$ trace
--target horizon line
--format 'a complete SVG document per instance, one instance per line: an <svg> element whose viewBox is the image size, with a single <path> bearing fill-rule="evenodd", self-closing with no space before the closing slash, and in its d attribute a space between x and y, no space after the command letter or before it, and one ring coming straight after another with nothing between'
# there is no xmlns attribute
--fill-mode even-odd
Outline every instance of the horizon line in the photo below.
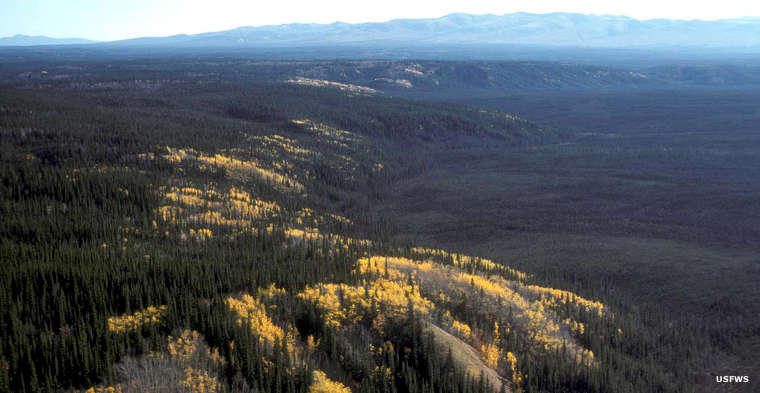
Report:
<svg viewBox="0 0 760 393"><path fill-rule="evenodd" d="M219 30L204 31L196 33L179 33L167 35L143 35L123 38L104 40L73 36L63 37L55 37L43 34L32 34L18 33L2 37L0 39L4 39L20 37L39 38L45 38L57 40L83 40L92 41L84 44L91 44L106 43L146 38L164 38L180 36L188 36L217 33L246 28L259 28L300 25L309 26L327 26L337 24L360 25L390 23L395 21L426 20L441 19L455 15L480 16L490 16L501 17L520 14L537 16L560 15L575 15L605 17L620 17L642 22L665 20L680 22L716 22L742 20L760 20L760 16L754 16L748 15L729 18L709 19L684 19L660 17L656 18L641 19L622 14L604 14L573 12L558 12L536 13L520 11L502 14L496 14L490 13L476 14L461 12L455 12L436 17L404 18L395 18L379 21L371 21L350 23L338 20L324 23L312 22L293 22L276 24L242 25Z"/></svg>

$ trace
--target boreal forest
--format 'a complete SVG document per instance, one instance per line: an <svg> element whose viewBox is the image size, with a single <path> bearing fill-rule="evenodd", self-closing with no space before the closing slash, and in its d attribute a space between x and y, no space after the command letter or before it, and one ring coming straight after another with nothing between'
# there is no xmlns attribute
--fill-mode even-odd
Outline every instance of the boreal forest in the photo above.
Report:
<svg viewBox="0 0 760 393"><path fill-rule="evenodd" d="M83 53L61 56L43 49L1 52L0 78L0 392L47 392L496 393L581 392L633 393L742 391L754 384L717 386L713 375L757 375L760 345L758 241L760 237L758 96L750 69L570 65L550 62L410 60L262 60L244 54L161 57Z"/></svg>

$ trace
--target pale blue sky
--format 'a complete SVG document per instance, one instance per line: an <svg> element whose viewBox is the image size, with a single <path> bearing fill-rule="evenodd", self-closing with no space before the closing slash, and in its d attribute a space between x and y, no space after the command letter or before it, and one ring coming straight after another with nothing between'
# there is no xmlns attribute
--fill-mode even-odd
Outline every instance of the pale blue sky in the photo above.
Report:
<svg viewBox="0 0 760 393"><path fill-rule="evenodd" d="M255 26L286 23L377 22L398 18L420 18L437 17L454 12L503 14L522 11L537 13L560 12L576 12L588 14L610 14L625 15L640 19L666 18L683 19L717 19L747 16L760 16L760 1L642 0L617 1L613 0L523 0L519 1L453 0L424 1L406 0L375 0L363 2L356 0L322 0L302 1L280 0L255 1L235 0L127 0L121 1L97 0L0 0L0 37L18 34L43 35L60 38L77 37L101 40L111 40L144 36L156 36L224 30L247 25Z"/></svg>

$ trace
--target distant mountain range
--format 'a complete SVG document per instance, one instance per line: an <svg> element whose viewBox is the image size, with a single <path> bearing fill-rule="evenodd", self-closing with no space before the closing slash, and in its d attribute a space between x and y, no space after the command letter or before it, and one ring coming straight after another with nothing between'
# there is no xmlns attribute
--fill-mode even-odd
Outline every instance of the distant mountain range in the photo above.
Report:
<svg viewBox="0 0 760 393"><path fill-rule="evenodd" d="M700 47L741 49L760 47L760 18L741 18L712 21L659 19L637 20L625 16L589 15L566 13L536 14L515 13L503 15L486 15L452 14L440 18L424 19L400 19L377 23L288 24L256 27L243 27L225 31L163 37L148 37L101 43L97 45L111 47L240 48L301 47L340 45L399 46L474 45L530 45L602 48L696 48ZM56 40L43 37L16 36L0 40L0 45L82 44L89 41L78 39Z"/></svg>
<svg viewBox="0 0 760 393"><path fill-rule="evenodd" d="M53 38L45 36L31 36L18 34L13 36L0 38L0 46L26 46L49 45L61 45L84 44L96 43L95 41L79 38Z"/></svg>

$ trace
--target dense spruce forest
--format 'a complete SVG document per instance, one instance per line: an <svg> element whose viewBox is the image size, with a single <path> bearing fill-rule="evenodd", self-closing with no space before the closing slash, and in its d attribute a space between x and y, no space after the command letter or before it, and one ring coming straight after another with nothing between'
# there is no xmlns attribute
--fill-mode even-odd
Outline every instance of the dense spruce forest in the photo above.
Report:
<svg viewBox="0 0 760 393"><path fill-rule="evenodd" d="M544 172L554 160L591 160L578 145L576 128L536 118L527 120L487 103L491 96L451 104L453 91L480 79L482 68L436 62L446 92L429 101L435 82L417 94L393 73L401 69L413 76L424 71L396 62L369 86L344 75L353 63L315 64L177 59L48 62L6 62L0 70L0 392L401 392L594 392L635 393L715 391L708 373L759 334L756 314L741 311L741 299L752 299L756 286L738 286L736 297L710 307L733 309L703 325L693 318L672 317L673 308L657 306L657 299L639 297L628 275L579 269L572 254L564 267L553 266L558 256L501 254L474 239L488 231L516 241L504 249L525 250L525 244L552 251L545 238L530 237L541 230L575 237L579 232L616 234L623 238L645 231L649 238L704 240L705 233L642 223L649 217L632 216L621 233L606 227L604 218L587 219L581 211L597 211L597 203L563 216L533 201L534 215L499 218L499 209L522 209L515 194L514 205L490 205L499 182L486 175L488 162L501 168L540 158ZM640 83L630 72L612 73L591 85ZM565 71L571 86L588 83L586 69ZM467 205L485 206L470 217L482 225L449 219L468 210ZM752 243L757 229L744 220L738 243ZM568 206L578 207L578 185L554 185L572 193ZM472 89L504 89L507 85L486 76L489 83ZM510 180L516 192L534 181L525 177ZM596 149L592 168L610 157ZM746 164L754 157L747 153L731 158ZM540 72L553 73L559 65L543 64ZM523 65L508 70L528 74L531 68ZM531 88L544 77L523 80ZM572 219L572 232L562 225ZM657 181L642 175L636 181Z"/></svg>

